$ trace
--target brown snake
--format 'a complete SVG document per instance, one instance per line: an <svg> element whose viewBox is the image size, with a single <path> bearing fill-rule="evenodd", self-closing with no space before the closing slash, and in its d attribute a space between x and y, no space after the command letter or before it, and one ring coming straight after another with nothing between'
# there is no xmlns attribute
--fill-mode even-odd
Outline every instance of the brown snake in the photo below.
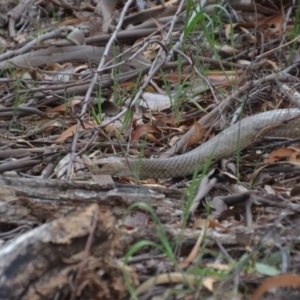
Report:
<svg viewBox="0 0 300 300"><path fill-rule="evenodd" d="M224 130L214 137L191 151L184 154L168 158L155 159L135 158L125 158L113 157L101 159L89 166L90 171L95 174L105 174L117 176L137 176L141 178L166 178L183 176L193 174L197 165L199 170L204 167L207 162L211 160L215 161L232 155L237 153L238 149L242 149L249 145L259 138L265 135L274 137L295 138L300 137L300 109L279 109L262 113L248 117Z"/></svg>

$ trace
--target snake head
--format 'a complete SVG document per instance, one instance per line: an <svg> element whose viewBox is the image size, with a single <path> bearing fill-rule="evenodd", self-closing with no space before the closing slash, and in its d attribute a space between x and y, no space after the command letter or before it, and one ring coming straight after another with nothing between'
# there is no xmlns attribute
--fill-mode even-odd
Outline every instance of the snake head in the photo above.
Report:
<svg viewBox="0 0 300 300"><path fill-rule="evenodd" d="M128 167L126 164L126 160L123 158L115 157L103 158L96 160L91 160L85 156L84 161L84 162L88 168L91 173L97 175L99 174L117 176L129 176L128 171Z"/></svg>

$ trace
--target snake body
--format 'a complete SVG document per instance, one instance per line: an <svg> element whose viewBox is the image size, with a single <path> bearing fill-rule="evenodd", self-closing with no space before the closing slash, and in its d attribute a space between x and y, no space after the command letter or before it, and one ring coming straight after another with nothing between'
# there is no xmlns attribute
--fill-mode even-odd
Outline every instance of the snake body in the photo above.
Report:
<svg viewBox="0 0 300 300"><path fill-rule="evenodd" d="M137 176L140 178L166 178L183 176L192 174L197 167L199 171L204 167L206 163L212 160L215 161L236 154L241 149L249 145L259 138L265 135L276 137L295 138L300 136L300 109L280 109L266 112L265 112L248 117L224 130L217 135L193 150L184 154L168 158L151 159L139 158L123 158L113 157L101 159L97 161L95 167L98 169L91 170L92 172L117 176Z"/></svg>

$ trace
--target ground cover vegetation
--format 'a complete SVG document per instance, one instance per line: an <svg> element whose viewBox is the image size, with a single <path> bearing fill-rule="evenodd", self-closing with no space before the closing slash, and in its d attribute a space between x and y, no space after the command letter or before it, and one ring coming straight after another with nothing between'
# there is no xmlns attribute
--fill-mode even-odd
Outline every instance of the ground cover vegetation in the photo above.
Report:
<svg viewBox="0 0 300 300"><path fill-rule="evenodd" d="M69 0L0 0L0 184L1 188L0 225L0 299L283 299L300 299L299 205L300 98L299 83L300 1L267 0L245 1L233 0L216 1L171 0L167 1ZM199 148L199 157L183 175L177 159ZM103 167L106 156L109 162L121 158L127 169L126 175L121 173L121 165L114 170L114 176L106 174ZM142 177L145 159L157 161L160 167ZM163 160L168 157L173 165L165 174ZM112 163L104 168L115 168Z"/></svg>

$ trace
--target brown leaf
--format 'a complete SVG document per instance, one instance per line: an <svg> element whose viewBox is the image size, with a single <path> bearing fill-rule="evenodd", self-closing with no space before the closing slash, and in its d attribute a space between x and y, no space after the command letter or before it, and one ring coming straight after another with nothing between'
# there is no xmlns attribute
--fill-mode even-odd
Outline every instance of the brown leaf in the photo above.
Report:
<svg viewBox="0 0 300 300"><path fill-rule="evenodd" d="M102 112L107 114L111 116L117 115L118 114L120 110L118 106L114 103L110 101L104 101L101 105Z"/></svg>
<svg viewBox="0 0 300 300"><path fill-rule="evenodd" d="M155 125L143 124L139 126L132 132L132 142L138 142L141 137L146 134L151 132L154 133L161 133L161 132ZM157 140L159 144L161 143Z"/></svg>
<svg viewBox="0 0 300 300"><path fill-rule="evenodd" d="M72 126L66 130L58 137L56 141L62 141L71 136L74 135L76 130L77 124ZM95 127L97 125L96 122L85 122L84 124L83 122L84 128L80 127L79 131L81 131L87 128Z"/></svg>
<svg viewBox="0 0 300 300"><path fill-rule="evenodd" d="M146 136L149 141L161 146L163 146L163 143L158 140L153 134L148 133Z"/></svg>
<svg viewBox="0 0 300 300"><path fill-rule="evenodd" d="M61 64L57 63L49 63L45 68L46 70L55 71L60 71L64 70L64 68Z"/></svg>
<svg viewBox="0 0 300 300"><path fill-rule="evenodd" d="M122 88L128 88L128 90L133 90L137 84L136 82L125 82L118 85ZM154 88L150 85L146 85L148 86L143 90L146 92L153 93L155 92Z"/></svg>
<svg viewBox="0 0 300 300"><path fill-rule="evenodd" d="M212 228L218 228L224 230L225 232L229 232L232 231L228 228L224 226L218 222L213 220L209 220L209 226L207 227Z"/></svg>
<svg viewBox="0 0 300 300"><path fill-rule="evenodd" d="M209 221L207 220L199 219L201 220L197 223L201 222L202 231L201 232L192 250L187 258L179 264L180 268L183 269L187 268L189 265L189 264L193 262L200 252L200 246L205 235L206 230L209 224Z"/></svg>
<svg viewBox="0 0 300 300"><path fill-rule="evenodd" d="M300 193L300 186L298 185L293 188L292 189L290 192L290 196L293 197L298 196Z"/></svg>
<svg viewBox="0 0 300 300"><path fill-rule="evenodd" d="M76 105L82 102L81 100L72 100L71 102L59 105L59 106L53 108L46 111L45 113L49 114L52 113L60 112L61 113L65 113L68 108Z"/></svg>
<svg viewBox="0 0 300 300"><path fill-rule="evenodd" d="M185 80L190 78L190 74L182 74L172 73L170 74L166 74L165 77L168 82L172 83L176 83L183 82Z"/></svg>
<svg viewBox="0 0 300 300"><path fill-rule="evenodd" d="M133 88L137 85L136 84L135 82L123 82L122 84L121 82L119 86L122 88Z"/></svg>
<svg viewBox="0 0 300 300"><path fill-rule="evenodd" d="M248 178L248 182L250 182L254 180L262 170L268 167L268 165L265 165L255 170Z"/></svg>
<svg viewBox="0 0 300 300"><path fill-rule="evenodd" d="M113 134L118 137L121 141L124 141L125 140L123 136L124 135L121 135L119 130L114 126L110 124L105 127L106 132L110 133L108 134Z"/></svg>
<svg viewBox="0 0 300 300"><path fill-rule="evenodd" d="M185 150L190 147L194 145L200 143L198 142L202 141L203 137L205 133L206 132L198 122L195 122L194 124L195 128L195 132L188 140L184 148Z"/></svg>
<svg viewBox="0 0 300 300"><path fill-rule="evenodd" d="M263 282L259 287L254 293L252 296L251 300L259 300L262 295L272 288L285 287L299 288L300 286L300 276L291 274L282 274L280 275L274 276L267 279L263 281Z"/></svg>
<svg viewBox="0 0 300 300"><path fill-rule="evenodd" d="M216 86L223 87L227 87L235 83L237 83L238 79L239 79L238 74L237 72L226 72L226 74L219 72L211 72L207 74L207 76L211 83L212 84Z"/></svg>
<svg viewBox="0 0 300 300"><path fill-rule="evenodd" d="M278 161L279 159L291 157L292 154L296 152L296 149L291 147L287 148L280 148L273 151L272 151L267 159L265 159L265 163ZM299 150L298 151L299 153Z"/></svg>

